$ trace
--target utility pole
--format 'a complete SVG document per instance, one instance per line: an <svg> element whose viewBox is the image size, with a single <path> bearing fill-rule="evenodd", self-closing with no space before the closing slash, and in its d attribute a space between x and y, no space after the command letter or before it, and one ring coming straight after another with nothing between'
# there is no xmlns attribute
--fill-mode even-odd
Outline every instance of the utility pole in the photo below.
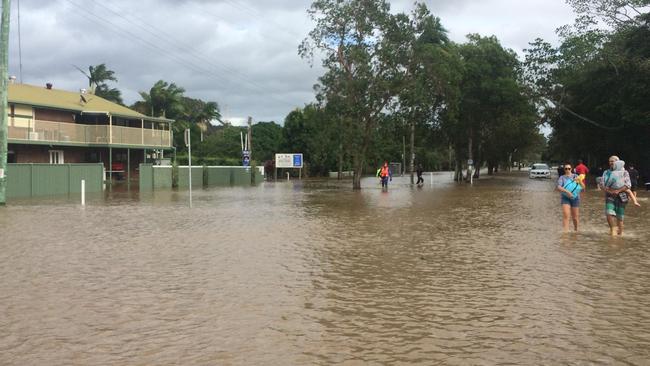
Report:
<svg viewBox="0 0 650 366"><path fill-rule="evenodd" d="M249 161L252 161L252 117L249 116L248 119L248 132L247 130L248 138L248 145L249 157Z"/></svg>
<svg viewBox="0 0 650 366"><path fill-rule="evenodd" d="M188 167L189 195L189 207L192 208L192 169L191 142L191 131L188 127L188 129L186 129L184 133L184 137L185 143L188 149Z"/></svg>
<svg viewBox="0 0 650 366"><path fill-rule="evenodd" d="M2 15L0 29L0 42L2 46L0 61L0 206L6 205L7 167L8 141L8 106L7 102L8 86L8 62L9 40L10 6L10 0L2 0Z"/></svg>
<svg viewBox="0 0 650 366"><path fill-rule="evenodd" d="M411 119L410 134L410 150L411 154L410 161L410 180L411 184L414 184L414 173L415 161L414 163L415 157L414 143L415 129L415 121Z"/></svg>
<svg viewBox="0 0 650 366"><path fill-rule="evenodd" d="M403 176L406 170L406 159L405 150L406 152L405 143L405 137L403 134L403 145L402 162L402 169L401 176Z"/></svg>

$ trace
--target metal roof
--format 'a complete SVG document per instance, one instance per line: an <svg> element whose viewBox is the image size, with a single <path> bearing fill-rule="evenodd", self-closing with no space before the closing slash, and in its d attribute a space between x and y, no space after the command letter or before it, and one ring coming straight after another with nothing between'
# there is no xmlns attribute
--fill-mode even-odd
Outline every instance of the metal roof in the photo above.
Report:
<svg viewBox="0 0 650 366"><path fill-rule="evenodd" d="M8 102L12 103L30 105L36 107L50 108L90 114L103 113L118 117L133 119L143 119L148 121L167 122L173 122L173 120L163 118L147 116L126 107L102 98L92 94L68 91L24 84L8 84Z"/></svg>

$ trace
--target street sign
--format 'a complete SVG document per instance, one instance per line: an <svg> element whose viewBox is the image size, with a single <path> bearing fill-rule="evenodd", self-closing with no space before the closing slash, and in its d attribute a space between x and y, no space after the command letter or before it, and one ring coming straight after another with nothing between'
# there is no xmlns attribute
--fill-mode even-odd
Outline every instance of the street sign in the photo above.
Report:
<svg viewBox="0 0 650 366"><path fill-rule="evenodd" d="M186 129L184 132L184 142L186 146L190 146L190 129Z"/></svg>
<svg viewBox="0 0 650 366"><path fill-rule="evenodd" d="M303 153L297 153L295 154L276 154L275 156L276 168L303 168Z"/></svg>
<svg viewBox="0 0 650 366"><path fill-rule="evenodd" d="M294 154L293 157L293 167L295 168L299 167L301 168L303 164L302 163L302 154Z"/></svg>
<svg viewBox="0 0 650 366"><path fill-rule="evenodd" d="M250 166L250 151L246 150L243 150L242 153L242 164L245 168L246 167Z"/></svg>
<svg viewBox="0 0 650 366"><path fill-rule="evenodd" d="M474 163L475 162L471 159L470 158L467 162L468 165L473 165Z"/></svg>

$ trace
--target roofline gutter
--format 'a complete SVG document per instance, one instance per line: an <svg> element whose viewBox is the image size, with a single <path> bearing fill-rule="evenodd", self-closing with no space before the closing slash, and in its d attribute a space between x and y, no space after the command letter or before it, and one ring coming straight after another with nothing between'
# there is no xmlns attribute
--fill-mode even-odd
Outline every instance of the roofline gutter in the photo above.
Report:
<svg viewBox="0 0 650 366"><path fill-rule="evenodd" d="M85 114L98 114L109 115L109 112L107 111L83 111L82 109L81 113L82 115Z"/></svg>

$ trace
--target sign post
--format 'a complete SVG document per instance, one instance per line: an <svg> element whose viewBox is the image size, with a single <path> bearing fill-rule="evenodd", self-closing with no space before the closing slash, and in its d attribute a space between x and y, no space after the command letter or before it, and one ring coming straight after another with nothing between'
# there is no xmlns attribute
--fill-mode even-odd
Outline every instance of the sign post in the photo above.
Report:
<svg viewBox="0 0 650 366"><path fill-rule="evenodd" d="M474 171L473 164L473 159L468 159L467 164L468 162L468 172L469 176L470 184L473 184L473 175Z"/></svg>
<svg viewBox="0 0 650 366"><path fill-rule="evenodd" d="M190 129L186 129L184 135L184 141L186 145L188 148L188 164L189 194L189 205L191 209L192 207L192 169L191 142L191 134Z"/></svg>

